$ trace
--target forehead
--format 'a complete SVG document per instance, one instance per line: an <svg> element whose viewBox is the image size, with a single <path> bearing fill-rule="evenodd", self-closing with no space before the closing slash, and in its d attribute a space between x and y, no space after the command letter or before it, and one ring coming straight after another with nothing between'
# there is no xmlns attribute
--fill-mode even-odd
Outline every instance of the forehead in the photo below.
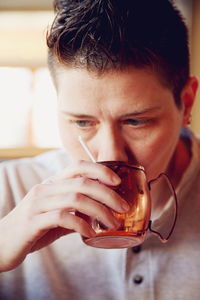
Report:
<svg viewBox="0 0 200 300"><path fill-rule="evenodd" d="M121 93L123 92L124 94L135 91L143 92L146 91L155 90L160 92L164 90L168 89L163 83L160 79L158 75L154 73L151 69L147 68L128 68L124 70L118 71L112 71L106 72L100 75L94 72L87 71L86 69L72 68L62 67L58 67L56 74L57 87L58 95L66 90L76 93L88 93L92 92L96 94L97 92L100 93L109 92Z"/></svg>
<svg viewBox="0 0 200 300"><path fill-rule="evenodd" d="M59 108L67 112L88 114L92 115L105 117L109 115L117 117L124 114L141 111L150 110L154 107L163 107L173 102L173 97L171 91L163 85L155 74L150 69L136 69L134 68L121 71L108 72L100 76L83 69L61 68L57 74L57 87Z"/></svg>
<svg viewBox="0 0 200 300"><path fill-rule="evenodd" d="M89 84L91 88L96 87L101 87L101 89L105 89L115 86L115 90L125 87L126 89L130 87L135 88L139 88L145 84L146 87L150 88L150 87L154 88L156 87L162 89L167 88L159 76L149 68L137 68L131 67L121 70L115 70L107 71L101 74L84 69L76 68L71 68L59 66L56 70L56 75L57 89L59 93L62 88L69 88L76 84L77 90L84 88ZM118 83L118 85L115 84Z"/></svg>

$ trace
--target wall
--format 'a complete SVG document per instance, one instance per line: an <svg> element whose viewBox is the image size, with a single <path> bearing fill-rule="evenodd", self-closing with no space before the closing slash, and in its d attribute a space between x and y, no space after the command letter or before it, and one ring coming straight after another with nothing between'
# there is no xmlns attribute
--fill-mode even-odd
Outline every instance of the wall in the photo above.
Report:
<svg viewBox="0 0 200 300"><path fill-rule="evenodd" d="M192 43L192 61L191 65L192 71L193 74L198 77L198 78L200 82L200 1L198 0L193 0L193 7L192 36L191 35ZM199 85L199 90L196 98L196 102L193 110L192 117L192 127L195 132L200 135L200 87Z"/></svg>

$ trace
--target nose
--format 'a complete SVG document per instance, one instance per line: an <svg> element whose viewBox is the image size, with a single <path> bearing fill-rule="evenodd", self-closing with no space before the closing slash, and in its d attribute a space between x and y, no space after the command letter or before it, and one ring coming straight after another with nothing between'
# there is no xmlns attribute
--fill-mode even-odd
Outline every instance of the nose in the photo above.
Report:
<svg viewBox="0 0 200 300"><path fill-rule="evenodd" d="M123 137L119 131L118 130L105 128L106 129L99 133L97 138L95 142L96 143L95 148L95 156L98 162L99 161L123 161L128 162L128 156L127 145Z"/></svg>

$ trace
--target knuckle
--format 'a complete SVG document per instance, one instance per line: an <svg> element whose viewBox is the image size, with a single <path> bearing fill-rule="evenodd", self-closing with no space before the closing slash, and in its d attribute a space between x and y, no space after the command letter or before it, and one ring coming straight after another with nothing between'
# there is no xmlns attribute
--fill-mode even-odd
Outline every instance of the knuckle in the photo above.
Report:
<svg viewBox="0 0 200 300"><path fill-rule="evenodd" d="M47 184L51 184L55 182L57 179L57 177L56 176L52 176L43 181L43 185Z"/></svg>
<svg viewBox="0 0 200 300"><path fill-rule="evenodd" d="M85 163L85 161L83 160L79 160L77 161L78 165L84 165Z"/></svg>
<svg viewBox="0 0 200 300"><path fill-rule="evenodd" d="M84 165L85 161L83 160L76 160L73 164L74 167L78 169Z"/></svg>
<svg viewBox="0 0 200 300"><path fill-rule="evenodd" d="M81 193L77 192L73 193L70 193L69 197L70 199L70 203L75 207L73 208L77 207L75 208L79 207L79 205L83 197L83 195Z"/></svg>
<svg viewBox="0 0 200 300"><path fill-rule="evenodd" d="M58 209L60 210L55 210L52 215L53 215L54 222L58 223L59 225L60 221L62 221L66 216L66 210L62 209Z"/></svg>
<svg viewBox="0 0 200 300"><path fill-rule="evenodd" d="M57 220L61 220L66 217L66 210L62 209L58 210L56 210L55 213L55 219Z"/></svg>
<svg viewBox="0 0 200 300"><path fill-rule="evenodd" d="M86 177L78 177L77 180L78 184L83 187L88 184L89 184L90 180Z"/></svg>
<svg viewBox="0 0 200 300"><path fill-rule="evenodd" d="M73 195L73 199L76 204L79 204L81 202L82 198L82 194L80 193L76 193Z"/></svg>
<svg viewBox="0 0 200 300"><path fill-rule="evenodd" d="M123 201L121 196L119 195L117 191L111 188L109 188L110 190L110 195L111 199L113 199L115 201Z"/></svg>
<svg viewBox="0 0 200 300"><path fill-rule="evenodd" d="M26 199L26 200L23 204L24 219L28 221L32 221L35 215L37 214L38 204L37 198L33 197L32 198Z"/></svg>
<svg viewBox="0 0 200 300"><path fill-rule="evenodd" d="M112 172L113 173L115 172L113 171L109 168L109 167L102 164L100 164L101 167L105 175L110 176Z"/></svg>
<svg viewBox="0 0 200 300"><path fill-rule="evenodd" d="M30 194L32 197L37 197L35 196L41 195L42 192L43 194L44 186L45 185L39 184L36 185L31 189Z"/></svg>
<svg viewBox="0 0 200 300"><path fill-rule="evenodd" d="M115 198L118 198L118 194L111 188L109 188L109 193L112 200Z"/></svg>
<svg viewBox="0 0 200 300"><path fill-rule="evenodd" d="M110 189L109 193L107 193L109 198L109 202L111 205L111 207L115 207L115 208L119 206L117 205L120 205L123 200L122 199L120 195L115 191L111 189Z"/></svg>
<svg viewBox="0 0 200 300"><path fill-rule="evenodd" d="M83 228L86 224L85 220L84 219L79 217L77 220L77 224L79 228L80 231L82 227Z"/></svg>
<svg viewBox="0 0 200 300"><path fill-rule="evenodd" d="M110 213L109 208L104 205L102 205L101 211L102 209L102 214L106 215L110 215Z"/></svg>

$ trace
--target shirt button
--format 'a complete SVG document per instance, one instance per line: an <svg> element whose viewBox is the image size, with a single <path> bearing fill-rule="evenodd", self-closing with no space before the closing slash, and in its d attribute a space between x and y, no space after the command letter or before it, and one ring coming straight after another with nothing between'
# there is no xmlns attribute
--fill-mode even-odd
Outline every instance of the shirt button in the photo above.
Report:
<svg viewBox="0 0 200 300"><path fill-rule="evenodd" d="M137 245L139 246L132 247L132 251L135 253L139 253L141 250L141 245Z"/></svg>
<svg viewBox="0 0 200 300"><path fill-rule="evenodd" d="M134 279L133 277L133 282L136 284L141 284L142 283L144 278L142 277L144 276L139 275L135 275Z"/></svg>

